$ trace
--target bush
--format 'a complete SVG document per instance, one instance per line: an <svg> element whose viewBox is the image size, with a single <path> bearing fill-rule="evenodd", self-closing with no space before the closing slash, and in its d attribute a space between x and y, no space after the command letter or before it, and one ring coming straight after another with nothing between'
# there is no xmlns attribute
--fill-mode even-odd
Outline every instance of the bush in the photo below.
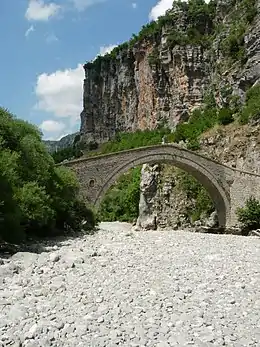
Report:
<svg viewBox="0 0 260 347"><path fill-rule="evenodd" d="M260 201L253 197L250 197L246 202L245 207L243 208L238 208L237 211L238 221L242 224L243 228L247 230L247 231L252 230L254 230L260 228Z"/></svg>
<svg viewBox="0 0 260 347"><path fill-rule="evenodd" d="M79 186L75 174L63 167L55 167L54 161L41 140L41 135L37 128L24 121L17 119L5 109L0 108L0 189L1 193L0 210L0 238L8 241L19 242L29 234L42 236L51 235L58 230L62 233L67 229L76 231L80 229L83 220L87 220L88 226L94 227L95 223L95 219L93 214L78 197Z"/></svg>
<svg viewBox="0 0 260 347"><path fill-rule="evenodd" d="M198 148L198 139L201 134L215 125L217 121L217 109L197 109L193 111L187 123L182 123L177 125L176 130L174 134L174 138L175 142L186 141L191 145L190 149L194 149Z"/></svg>
<svg viewBox="0 0 260 347"><path fill-rule="evenodd" d="M177 177L178 185L180 190L184 191L188 199L194 201L194 208L187 210L186 213L191 222L193 222L201 218L201 216L209 216L214 210L214 205L208 193L204 187L191 175L184 171L178 170Z"/></svg>
<svg viewBox="0 0 260 347"><path fill-rule="evenodd" d="M227 125L233 122L234 121L233 117L233 113L231 109L225 108L223 108L219 110L217 118L218 118L218 123L222 125Z"/></svg>
<svg viewBox="0 0 260 347"><path fill-rule="evenodd" d="M75 145L64 148L52 153L51 154L55 162L56 163L60 163L64 161L65 160L69 160L73 158L78 158L82 156L84 154L76 143Z"/></svg>
<svg viewBox="0 0 260 347"><path fill-rule="evenodd" d="M114 186L110 188L106 195L101 203L99 211L99 218L104 221L117 221L132 222L138 218L139 212L140 185L141 168L134 168L127 173L122 176Z"/></svg>

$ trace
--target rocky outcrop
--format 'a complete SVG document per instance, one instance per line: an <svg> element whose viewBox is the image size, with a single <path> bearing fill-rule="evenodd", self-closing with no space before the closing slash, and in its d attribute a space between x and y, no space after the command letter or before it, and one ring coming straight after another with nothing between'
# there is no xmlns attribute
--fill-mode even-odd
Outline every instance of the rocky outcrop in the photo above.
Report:
<svg viewBox="0 0 260 347"><path fill-rule="evenodd" d="M231 124L225 127L216 127L203 135L200 141L201 149L201 153L221 162L226 165L231 166L244 171L254 172L260 175L260 125L253 126L249 125L239 126L236 124Z"/></svg>
<svg viewBox="0 0 260 347"><path fill-rule="evenodd" d="M136 228L149 229L152 224L153 228L163 229L169 227L175 229L189 227L192 223L192 211L194 211L196 201L192 199L188 198L187 194L180 186L179 170L170 165L146 165L142 170L140 189L141 193L140 193L139 216ZM200 216L204 225L205 225L207 217L205 216ZM150 185L145 182L156 182L156 184ZM154 170L155 166L156 168L156 176Z"/></svg>
<svg viewBox="0 0 260 347"><path fill-rule="evenodd" d="M162 122L166 121L170 127L174 127L180 119L187 120L189 111L200 104L208 82L209 68L208 60L201 47L176 47L171 53L165 49L162 42L160 50L160 66L150 66L149 61L149 56L153 50L153 46L139 46L137 50L128 52L127 57L123 57L100 70L100 83L94 85L93 80L95 71L86 67L85 69L86 77L84 85L84 109L81 115L81 133L86 142L94 141L98 143L108 141L115 136L116 131L127 132L155 128Z"/></svg>
<svg viewBox="0 0 260 347"><path fill-rule="evenodd" d="M145 164L142 168L141 175L140 191L139 212L139 216L136 224L136 228L138 229L153 230L157 228L157 224L156 215L157 212L154 208L154 200L156 197L158 186L158 178L160 170L159 169L159 165L149 165Z"/></svg>
<svg viewBox="0 0 260 347"><path fill-rule="evenodd" d="M170 128L174 128L177 123L187 119L191 110L201 105L203 99L209 90L213 91L219 104L225 104L227 90L242 97L247 87L255 83L260 78L260 22L257 16L250 27L244 31L244 50L243 66L238 62L230 62L230 58L226 55L223 43L230 33L234 21L239 21L245 11L242 0L230 1L217 0L216 5L213 1L209 7L210 15L203 14L203 32L197 23L197 17L191 16L187 6L174 1L173 7L161 21L160 30L152 31L151 35L145 35L145 30L141 31L140 37L132 43L124 44L107 56L97 58L94 62L85 64L85 74L83 102L83 110L81 114L81 141L86 143L93 142L101 143L112 139L118 131L125 132L131 132L140 129L152 129L163 123L167 123ZM202 31L201 39L196 41L196 37L188 40L186 35L194 29ZM256 8L260 7L260 1L256 0ZM250 0L250 7L254 5L254 0Z"/></svg>
<svg viewBox="0 0 260 347"><path fill-rule="evenodd" d="M47 148L50 153L54 152L54 151L63 149L72 146L77 135L79 135L79 132L75 132L77 133L70 134L63 137L59 140L55 141L47 140L43 141Z"/></svg>

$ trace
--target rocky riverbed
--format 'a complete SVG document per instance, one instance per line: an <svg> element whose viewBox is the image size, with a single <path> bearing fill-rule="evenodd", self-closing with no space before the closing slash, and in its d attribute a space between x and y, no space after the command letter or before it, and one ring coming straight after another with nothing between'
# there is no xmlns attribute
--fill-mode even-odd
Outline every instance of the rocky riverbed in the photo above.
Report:
<svg viewBox="0 0 260 347"><path fill-rule="evenodd" d="M259 346L260 336L260 275L259 271L260 255L260 239L256 237L248 237L191 233L178 231L154 231L132 232L130 225L123 223L101 223L99 231L94 235L46 242L41 253L20 252L8 259L0 260L0 333L0 346L26 346L31 347L66 346L71 347L108 346L153 346L157 347L176 346L221 346L236 347Z"/></svg>

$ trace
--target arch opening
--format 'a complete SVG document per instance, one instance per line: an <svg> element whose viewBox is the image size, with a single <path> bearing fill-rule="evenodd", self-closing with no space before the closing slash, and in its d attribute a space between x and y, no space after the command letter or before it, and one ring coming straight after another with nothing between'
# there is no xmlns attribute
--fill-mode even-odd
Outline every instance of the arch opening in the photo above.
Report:
<svg viewBox="0 0 260 347"><path fill-rule="evenodd" d="M156 153L156 155L143 155L140 157L126 163L114 170L97 194L94 204L97 208L98 207L109 188L118 180L118 178L129 170L137 166L145 164L169 164L182 170L193 176L207 191L214 204L218 216L219 226L224 228L229 217L230 210L229 191L228 193L219 182L212 172L203 166L194 161L180 156L162 153Z"/></svg>

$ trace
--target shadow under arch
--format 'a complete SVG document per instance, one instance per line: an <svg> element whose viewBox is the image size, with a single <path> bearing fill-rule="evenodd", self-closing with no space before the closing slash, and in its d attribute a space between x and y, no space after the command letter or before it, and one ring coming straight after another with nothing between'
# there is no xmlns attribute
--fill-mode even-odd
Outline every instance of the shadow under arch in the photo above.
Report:
<svg viewBox="0 0 260 347"><path fill-rule="evenodd" d="M215 206L218 215L219 227L225 227L230 214L230 196L229 191L222 186L212 172L205 167L190 159L177 155L161 153L143 155L140 157L130 161L116 169L108 178L106 182L98 192L94 205L98 207L107 190L111 187L120 176L132 168L144 164L160 164L158 163L170 164L183 170L192 175L196 180L202 184L209 194Z"/></svg>

